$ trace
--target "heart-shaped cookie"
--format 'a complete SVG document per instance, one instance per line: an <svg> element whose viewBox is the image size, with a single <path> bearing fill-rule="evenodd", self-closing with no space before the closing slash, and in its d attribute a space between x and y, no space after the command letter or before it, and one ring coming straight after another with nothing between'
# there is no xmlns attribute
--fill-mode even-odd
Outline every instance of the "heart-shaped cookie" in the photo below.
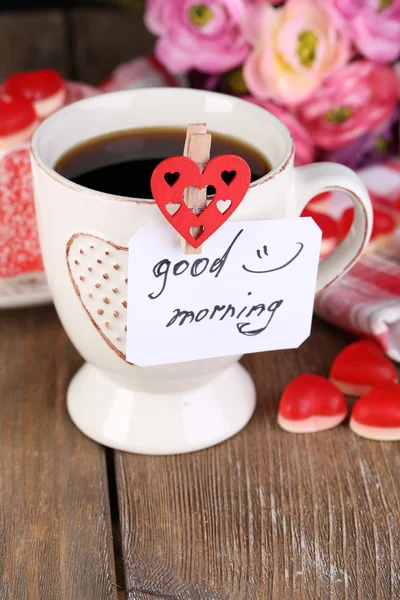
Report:
<svg viewBox="0 0 400 600"><path fill-rule="evenodd" d="M367 341L360 341L351 344L342 350L335 359L331 367L330 374L330 380L345 394L355 396L361 396L368 393L372 387L378 384L387 382L392 383L397 383L397 372L395 367L391 361L385 357L381 349L375 342Z"/></svg>
<svg viewBox="0 0 400 600"><path fill-rule="evenodd" d="M378 385L371 390L368 394L358 399L353 408L350 421L350 426L353 431L360 436L375 440L390 441L400 440L400 385L387 383Z"/></svg>
<svg viewBox="0 0 400 600"><path fill-rule="evenodd" d="M82 304L93 324L106 342L119 356L125 360L127 323L128 259L128 247L122 247L90 234L75 234L69 241L67 247L67 262L70 276L76 292Z"/></svg>
<svg viewBox="0 0 400 600"><path fill-rule="evenodd" d="M24 99L16 99L5 97L0 97L0 149L7 149L15 146L28 140L36 128L39 122L34 109L31 103Z"/></svg>
<svg viewBox="0 0 400 600"><path fill-rule="evenodd" d="M151 180L151 187L153 196L162 213L169 222L192 247L197 248L207 239L229 218L239 205L247 192L250 183L251 173L248 164L240 157L233 155L219 155L208 162L202 173L197 164L189 158L181 156L168 158L158 164L153 172ZM204 210L198 214L191 211L184 202L183 195L186 187L196 187L201 189L207 186L213 186L215 194ZM201 227L199 236L195 238L191 231L193 227ZM178 210L173 211L168 209L168 205L179 205ZM230 200L229 205L219 203Z"/></svg>
<svg viewBox="0 0 400 600"><path fill-rule="evenodd" d="M4 83L4 93L8 96L18 99L25 99L33 103L36 112L39 117L44 118L62 106L65 98L65 87L64 82L60 74L56 71L52 69L42 69L29 72L16 73L8 77Z"/></svg>
<svg viewBox="0 0 400 600"><path fill-rule="evenodd" d="M302 211L301 217L311 217L322 231L322 236L320 252L321 257L323 258L330 254L338 244L339 240L339 233L337 221L327 214L315 211L307 207Z"/></svg>
<svg viewBox="0 0 400 600"><path fill-rule="evenodd" d="M373 252L382 249L392 240L396 227L396 221L393 215L387 211L373 207L373 226L370 241L367 248L367 252ZM341 239L344 239L353 223L354 213L354 208L350 207L343 212L339 222L339 234Z"/></svg>
<svg viewBox="0 0 400 600"><path fill-rule="evenodd" d="M328 380L320 376L312 374L304 374L291 381L283 393L280 402L278 416L278 424L287 431L297 433L316 432L332 428L340 424L346 416L347 410L343 394Z"/></svg>

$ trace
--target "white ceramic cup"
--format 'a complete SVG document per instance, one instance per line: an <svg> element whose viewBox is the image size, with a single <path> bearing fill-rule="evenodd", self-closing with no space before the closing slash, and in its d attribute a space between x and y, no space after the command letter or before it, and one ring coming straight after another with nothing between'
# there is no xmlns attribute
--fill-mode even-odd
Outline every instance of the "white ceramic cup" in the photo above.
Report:
<svg viewBox="0 0 400 600"><path fill-rule="evenodd" d="M236 98L210 92L185 89L161 88L125 91L96 96L63 108L44 121L34 135L32 146L32 167L40 238L46 273L56 308L67 334L87 362L74 377L68 389L67 399L70 416L77 426L90 437L108 446L128 451L151 454L169 454L187 452L207 447L227 439L241 429L250 419L255 407L255 389L250 376L238 362L240 357L222 357L158 367L136 367L124 361L126 310L120 303L126 276L128 241L143 226L167 224L153 200L131 199L94 191L71 182L54 171L53 167L64 153L79 143L106 133L138 127L177 126L185 127L192 122L207 122L209 130L231 135L256 147L267 156L273 170L252 185L231 219L240 220L274 219L299 216L308 201L318 193L329 190L343 190L352 198L355 210L354 222L346 239L319 267L317 291L321 290L339 277L355 263L369 239L372 221L372 211L367 191L355 173L340 164L322 163L299 168L293 167L294 145L288 130L277 118L260 107ZM90 294L80 295L70 273L76 261L80 263L79 251L85 262L76 266L86 270L85 281L95 300L100 292L118 307L118 330L115 345L96 327L91 316ZM103 263L98 263L109 243L112 251L106 260L117 260L119 268L108 281L102 277ZM78 240L81 245L72 264L68 264L71 240Z"/></svg>

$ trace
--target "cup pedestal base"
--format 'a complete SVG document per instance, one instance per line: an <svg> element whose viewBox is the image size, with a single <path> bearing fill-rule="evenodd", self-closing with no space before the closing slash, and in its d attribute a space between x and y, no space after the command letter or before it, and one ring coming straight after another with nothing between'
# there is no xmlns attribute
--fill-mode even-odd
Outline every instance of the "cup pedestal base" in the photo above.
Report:
<svg viewBox="0 0 400 600"><path fill-rule="evenodd" d="M112 448L142 454L163 455L185 453L203 449L219 443L233 436L245 426L254 412L256 400L255 387L249 374L239 363L235 363L224 370L207 384L201 387L181 392L169 393L147 393L120 386L92 365L86 364L79 370L70 383L67 395L67 405L71 419L84 434L98 442Z"/></svg>

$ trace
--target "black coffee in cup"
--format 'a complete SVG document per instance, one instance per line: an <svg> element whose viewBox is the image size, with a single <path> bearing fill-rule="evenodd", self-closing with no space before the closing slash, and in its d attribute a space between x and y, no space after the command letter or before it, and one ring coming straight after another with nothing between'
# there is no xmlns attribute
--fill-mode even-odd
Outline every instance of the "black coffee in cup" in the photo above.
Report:
<svg viewBox="0 0 400 600"><path fill-rule="evenodd" d="M144 128L111 133L87 141L74 147L59 159L55 167L57 172L73 182L93 190L128 197L151 198L150 180L153 171L159 162L170 156L182 155L186 133L184 128ZM235 154L241 156L250 166L253 181L263 176L271 170L271 166L267 158L256 148L233 137L212 132L211 157L221 154Z"/></svg>

